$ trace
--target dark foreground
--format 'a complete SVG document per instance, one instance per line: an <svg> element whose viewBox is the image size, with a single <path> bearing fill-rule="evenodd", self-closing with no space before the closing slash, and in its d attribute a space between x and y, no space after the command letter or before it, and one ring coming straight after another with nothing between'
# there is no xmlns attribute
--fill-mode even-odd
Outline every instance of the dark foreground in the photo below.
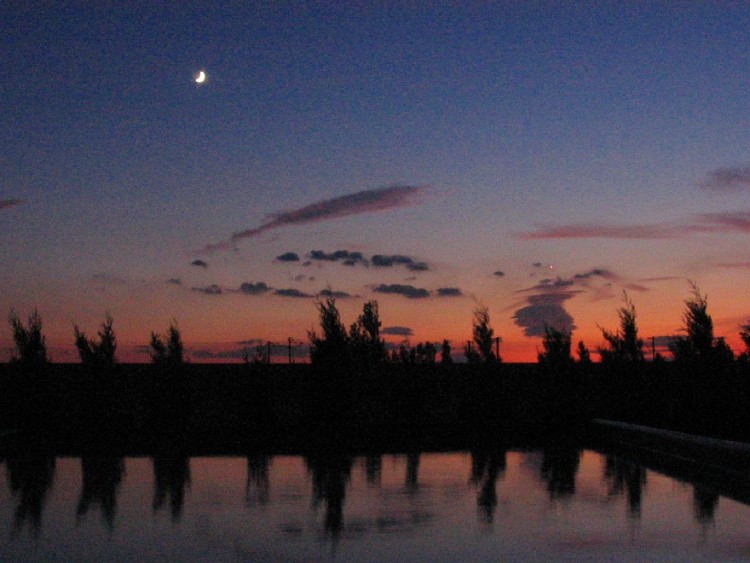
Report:
<svg viewBox="0 0 750 563"><path fill-rule="evenodd" d="M744 375L735 375L734 386L701 402L683 376L666 366L646 366L637 373L609 373L596 364L590 370L553 373L535 364L505 364L489 372L464 366L388 366L366 373L319 372L308 365L186 365L171 371L148 365L119 364L110 372L94 372L76 364L53 364L43 373L28 373L10 365L0 366L0 451L49 451L61 454L108 452L135 455L163 450L180 451L193 455L264 451L278 453L312 450L385 451L455 450L499 444L505 447L565 440L580 441L593 418L620 420L750 442Z"/></svg>

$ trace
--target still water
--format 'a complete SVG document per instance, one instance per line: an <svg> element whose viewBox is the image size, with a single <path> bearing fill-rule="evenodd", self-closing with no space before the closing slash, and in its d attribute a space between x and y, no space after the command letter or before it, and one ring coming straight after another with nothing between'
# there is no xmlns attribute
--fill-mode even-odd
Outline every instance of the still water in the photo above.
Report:
<svg viewBox="0 0 750 563"><path fill-rule="evenodd" d="M407 561L660 560L750 560L750 506L720 494L722 483L693 484L645 467L625 456L570 449L551 450L431 453L359 457L341 456L163 457L4 458L0 479L0 560L119 561L165 560L170 561Z"/></svg>

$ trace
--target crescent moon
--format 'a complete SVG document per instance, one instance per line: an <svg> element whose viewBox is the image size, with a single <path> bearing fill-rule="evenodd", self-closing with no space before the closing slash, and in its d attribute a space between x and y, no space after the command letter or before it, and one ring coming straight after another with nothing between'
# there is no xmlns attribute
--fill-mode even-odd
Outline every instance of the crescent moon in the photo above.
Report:
<svg viewBox="0 0 750 563"><path fill-rule="evenodd" d="M195 79L196 83L200 84L204 83L206 79L206 75L204 71L200 70Z"/></svg>

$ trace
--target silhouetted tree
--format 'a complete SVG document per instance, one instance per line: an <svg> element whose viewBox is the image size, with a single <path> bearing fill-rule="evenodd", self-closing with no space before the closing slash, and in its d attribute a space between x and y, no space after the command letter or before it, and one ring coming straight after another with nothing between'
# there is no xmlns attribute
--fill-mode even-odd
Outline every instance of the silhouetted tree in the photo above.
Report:
<svg viewBox="0 0 750 563"><path fill-rule="evenodd" d="M345 365L349 363L348 350L349 339L341 319L334 297L328 296L325 300L317 302L317 306L322 334L319 336L315 330L308 331L308 336L310 343L310 351L311 363L319 365Z"/></svg>
<svg viewBox="0 0 750 563"><path fill-rule="evenodd" d="M479 355L481 362L487 365L494 365L500 363L501 358L495 354L493 348L496 342L496 338L490 324L490 316L487 308L483 306L478 306L474 311L472 327L473 342L476 346L476 351Z"/></svg>
<svg viewBox="0 0 750 563"><path fill-rule="evenodd" d="M436 361L437 350L434 344L430 342L426 342L424 343L418 343L414 351L415 359L414 363L419 364L434 365Z"/></svg>
<svg viewBox="0 0 750 563"><path fill-rule="evenodd" d="M624 306L617 310L620 323L620 328L614 333L602 328L602 333L609 346L608 348L600 348L598 351L603 362L608 364L641 363L645 361L643 350L643 341L638 335L636 320L636 309L626 292L623 293Z"/></svg>
<svg viewBox="0 0 750 563"><path fill-rule="evenodd" d="M545 367L556 369L564 369L568 368L572 365L573 361L571 354L571 331L561 331L549 326L545 326L545 334L542 342L543 348L543 352L538 353L538 362Z"/></svg>
<svg viewBox="0 0 750 563"><path fill-rule="evenodd" d="M17 313L11 308L8 319L12 329L12 333L15 346L15 354L11 360L13 362L28 368L39 368L44 366L48 363L48 359L45 338L42 334L42 320L36 308L28 318L28 326L24 326Z"/></svg>
<svg viewBox="0 0 750 563"><path fill-rule="evenodd" d="M451 353L451 347L449 341L446 339L444 339L441 348L441 365L445 366L449 366L453 364Z"/></svg>
<svg viewBox="0 0 750 563"><path fill-rule="evenodd" d="M740 356L741 360L747 363L750 359L750 320L741 326L741 330L739 335L745 346L745 349Z"/></svg>
<svg viewBox="0 0 750 563"><path fill-rule="evenodd" d="M112 368L116 362L115 354L116 348L116 337L113 328L113 319L108 313L98 332L99 342L87 338L85 333L79 329L78 325L74 325L75 344L77 349L82 363L88 366L98 368Z"/></svg>
<svg viewBox="0 0 750 563"><path fill-rule="evenodd" d="M169 327L166 336L161 336L154 332L151 333L150 347L152 348L151 357L154 364L166 367L176 367L184 364L184 347L182 341L180 332L174 320Z"/></svg>
<svg viewBox="0 0 750 563"><path fill-rule="evenodd" d="M370 366L383 363L386 359L385 344L384 340L380 338L381 321L380 321L377 301L371 300L364 304L362 313L350 328L349 339L353 358L360 364L364 366Z"/></svg>
<svg viewBox="0 0 750 563"><path fill-rule="evenodd" d="M686 309L683 315L683 330L686 335L675 338L668 346L676 362L693 367L705 367L709 365L716 367L725 366L733 360L733 354L723 338L714 338L713 321L707 310L708 303L706 296L701 294L697 285L691 281L691 296L685 300Z"/></svg>

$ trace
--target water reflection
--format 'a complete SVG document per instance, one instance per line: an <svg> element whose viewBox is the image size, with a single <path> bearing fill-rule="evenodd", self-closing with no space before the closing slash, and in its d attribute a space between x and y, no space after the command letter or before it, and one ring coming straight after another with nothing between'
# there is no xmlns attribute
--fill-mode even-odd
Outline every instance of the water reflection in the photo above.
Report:
<svg viewBox="0 0 750 563"><path fill-rule="evenodd" d="M58 546L100 542L90 559L152 560L155 552L140 552L131 544L160 547L166 559L233 559L230 547L242 544L240 551L252 560L321 559L314 546L331 546L331 553L344 559L398 559L403 552L417 559L493 559L554 558L563 548L562 559L586 549L585 559L605 559L630 545L650 550L652 538L691 557L696 543L709 550L718 542L742 541L750 524L750 507L741 499L750 499L750 483L736 482L728 498L719 496L727 487L701 470L699 481L670 476L664 468L621 452L602 454L559 445L543 449L522 452L500 448L467 452L356 456L322 452L304 457L255 454L240 458L201 458L194 461L183 455L157 455L152 458L92 457L58 459L41 456L4 459L7 487L0 487L0 522L7 521L12 534L0 546L0 560L16 560L28 545ZM159 518L142 518L162 510L169 514L174 525ZM76 560L82 553L61 553L59 559ZM639 535L628 534L634 519L638 521ZM79 524L94 511L102 516ZM128 544L126 556L113 550ZM117 528L117 535L96 533ZM41 553L37 559L47 559L55 553ZM504 552L510 544L520 551ZM27 527L33 534L15 533ZM205 540L195 530L207 530ZM549 551L536 552L544 544ZM467 552L456 551L463 543ZM174 542L166 548L159 542Z"/></svg>
<svg viewBox="0 0 750 563"><path fill-rule="evenodd" d="M182 515L186 487L190 486L190 466L188 457L177 454L161 454L153 457L154 485L153 511L157 512L163 507L169 498L169 503L172 521L179 522Z"/></svg>
<svg viewBox="0 0 750 563"><path fill-rule="evenodd" d="M484 523L489 524L493 522L495 510L497 505L497 493L496 484L498 479L504 474L506 467L506 451L493 451L487 452L471 452L471 469L470 482L477 487L477 507L480 518Z"/></svg>
<svg viewBox="0 0 750 563"><path fill-rule="evenodd" d="M551 500L562 499L574 495L576 490L576 474L578 470L581 454L581 450L566 446L553 446L544 449L540 474L542 479L547 485L547 489Z"/></svg>
<svg viewBox="0 0 750 563"><path fill-rule="evenodd" d="M609 485L608 493L610 497L619 497L624 493L627 499L628 515L633 519L640 519L643 490L646 484L646 469L640 464L627 458L609 453L605 458L604 476Z"/></svg>
<svg viewBox="0 0 750 563"><path fill-rule="evenodd" d="M23 457L9 457L6 461L6 472L11 492L16 504L14 511L13 524L14 530L20 530L28 523L34 533L38 535L42 525L42 516L49 492L54 480L56 461L54 457L44 456L27 456Z"/></svg>
<svg viewBox="0 0 750 563"><path fill-rule="evenodd" d="M78 519L82 518L88 512L92 505L99 505L103 518L108 528L113 529L116 511L118 491L125 472L124 457L84 457L81 459L82 487L76 513Z"/></svg>
<svg viewBox="0 0 750 563"><path fill-rule="evenodd" d="M267 504L269 500L270 490L269 468L271 463L271 458L266 455L259 454L247 456L246 502L250 505L258 504L263 505Z"/></svg>
<svg viewBox="0 0 750 563"><path fill-rule="evenodd" d="M343 527L343 507L346 494L346 486L350 479L353 462L353 458L345 455L336 454L332 455L317 455L304 458L312 479L312 500L314 508L318 508L322 503L325 507L324 529L326 536L337 539Z"/></svg>

